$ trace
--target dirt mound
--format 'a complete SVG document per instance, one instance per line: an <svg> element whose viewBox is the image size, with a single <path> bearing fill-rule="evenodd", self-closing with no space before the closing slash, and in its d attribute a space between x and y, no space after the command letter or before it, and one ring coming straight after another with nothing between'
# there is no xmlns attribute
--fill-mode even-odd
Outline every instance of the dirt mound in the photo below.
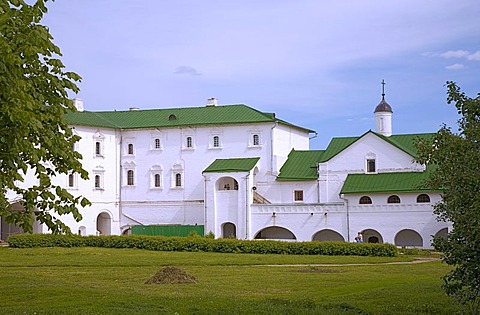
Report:
<svg viewBox="0 0 480 315"><path fill-rule="evenodd" d="M181 269L176 267L169 266L163 268L145 282L147 284L165 284L188 283L198 283L195 277L187 273Z"/></svg>

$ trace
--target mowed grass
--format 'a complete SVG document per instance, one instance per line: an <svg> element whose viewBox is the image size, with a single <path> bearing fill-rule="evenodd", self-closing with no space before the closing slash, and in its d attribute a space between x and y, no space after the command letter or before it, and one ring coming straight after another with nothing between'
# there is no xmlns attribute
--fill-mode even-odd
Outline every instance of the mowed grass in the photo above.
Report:
<svg viewBox="0 0 480 315"><path fill-rule="evenodd" d="M80 248L49 248L17 249L0 247L0 262L1 314L291 314L452 314L462 310L451 299L445 296L441 289L441 276L448 272L449 267L438 261L415 264L388 264L384 263L413 261L414 257L406 256L392 258L380 257L351 257L235 254L173 252L156 252L132 249ZM198 284L145 284L146 280L164 266L178 266L198 279Z"/></svg>

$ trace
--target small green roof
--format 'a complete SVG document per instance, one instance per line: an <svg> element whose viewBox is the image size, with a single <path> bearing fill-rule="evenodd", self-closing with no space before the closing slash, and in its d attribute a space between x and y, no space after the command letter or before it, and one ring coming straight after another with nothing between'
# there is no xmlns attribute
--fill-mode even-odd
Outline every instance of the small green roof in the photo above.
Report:
<svg viewBox="0 0 480 315"><path fill-rule="evenodd" d="M357 141L369 133L373 134L377 136L415 158L416 155L416 150L414 144L416 138L430 139L433 137L434 133L412 134L405 134L393 135L388 137L372 131L371 130L358 137L345 137L333 138L329 144L320 162L324 162L328 161Z"/></svg>
<svg viewBox="0 0 480 315"><path fill-rule="evenodd" d="M312 133L312 130L297 126L276 118L274 114L262 112L248 106L241 104L234 105L211 106L197 107L173 108L142 110L116 111L102 111L96 112L86 111L70 113L66 114L66 118L69 123L73 125L91 126L121 129L151 128L208 125L243 124L269 122L278 122L284 124Z"/></svg>
<svg viewBox="0 0 480 315"><path fill-rule="evenodd" d="M317 164L321 158L324 152L323 150L298 151L292 150L289 154L287 160L282 167L278 176L277 175L277 180L282 181L295 181L312 180L316 180L318 176L317 171Z"/></svg>
<svg viewBox="0 0 480 315"><path fill-rule="evenodd" d="M390 173L368 174L349 174L346 179L340 193L343 194L378 193L401 193L425 191L432 191L434 190L422 187L422 183L429 177L430 172L429 168L424 172L402 172Z"/></svg>
<svg viewBox="0 0 480 315"><path fill-rule="evenodd" d="M236 172L248 172L252 170L260 159L258 156L254 158L239 158L221 159L217 159L206 168L202 173L213 173Z"/></svg>

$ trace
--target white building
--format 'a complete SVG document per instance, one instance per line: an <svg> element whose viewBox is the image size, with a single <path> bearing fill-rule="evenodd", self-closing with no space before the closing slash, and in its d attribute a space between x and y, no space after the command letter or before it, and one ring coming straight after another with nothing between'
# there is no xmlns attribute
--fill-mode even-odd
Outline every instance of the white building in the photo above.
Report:
<svg viewBox="0 0 480 315"><path fill-rule="evenodd" d="M75 100L79 112L66 116L75 132L82 137L75 148L82 154L83 167L91 174L88 181L74 175L56 178L75 195L84 195L93 205L80 211L84 218L79 222L66 218L61 219L81 235L104 234L124 234L151 227L151 231L160 226L195 226L205 233L213 232L216 237L235 237L241 239L279 239L305 241L318 240L353 241L358 232L362 232L365 242L387 242L402 246L431 247L432 236L446 235L448 225L436 220L431 208L440 198L439 192L419 189L419 184L426 175L425 167L414 162L415 150L413 144L415 137L431 137L431 134L407 135L392 135L392 109L383 99L375 110L376 131L369 131L359 137L333 138L326 150L309 150L309 138L314 131L285 122L271 113L264 113L245 105L218 105L216 99L209 99L205 107L140 110L132 107L129 111L91 112L83 111L83 102ZM3 239L13 230L2 219L1 234ZM36 232L48 232L37 226Z"/></svg>

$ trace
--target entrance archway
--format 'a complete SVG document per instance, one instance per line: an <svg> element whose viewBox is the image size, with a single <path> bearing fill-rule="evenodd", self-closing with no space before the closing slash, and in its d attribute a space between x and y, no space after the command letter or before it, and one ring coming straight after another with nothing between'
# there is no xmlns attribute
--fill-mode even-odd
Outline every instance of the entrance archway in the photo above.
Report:
<svg viewBox="0 0 480 315"><path fill-rule="evenodd" d="M345 241L342 235L335 231L328 229L324 229L314 234L312 241L336 241L341 242Z"/></svg>
<svg viewBox="0 0 480 315"><path fill-rule="evenodd" d="M379 232L375 230L371 229L365 229L367 230L363 230L362 235L363 233L363 238L364 242L369 243L383 243L383 238Z"/></svg>
<svg viewBox="0 0 480 315"><path fill-rule="evenodd" d="M276 226L271 226L273 227L268 227L261 230L256 234L255 239L274 239L289 240L294 240L298 239L296 237L292 232L285 228Z"/></svg>
<svg viewBox="0 0 480 315"><path fill-rule="evenodd" d="M234 178L226 176L227 177L222 177L218 179L216 183L217 189L218 190L238 190L238 182Z"/></svg>
<svg viewBox="0 0 480 315"><path fill-rule="evenodd" d="M224 223L222 229L222 237L225 238L236 238L236 228L235 224L228 222L226 223Z"/></svg>
<svg viewBox="0 0 480 315"><path fill-rule="evenodd" d="M106 212L101 212L97 217L97 221L96 226L98 236L99 235L111 235L111 218L110 214Z"/></svg>
<svg viewBox="0 0 480 315"><path fill-rule="evenodd" d="M447 239L448 235L448 228L444 228L440 230L435 234L434 239L436 238L440 238Z"/></svg>
<svg viewBox="0 0 480 315"><path fill-rule="evenodd" d="M423 247L423 240L420 234L417 232L413 230L409 229L404 229L397 233L395 237L395 241L394 241L396 246L407 247L407 246L412 247Z"/></svg>

